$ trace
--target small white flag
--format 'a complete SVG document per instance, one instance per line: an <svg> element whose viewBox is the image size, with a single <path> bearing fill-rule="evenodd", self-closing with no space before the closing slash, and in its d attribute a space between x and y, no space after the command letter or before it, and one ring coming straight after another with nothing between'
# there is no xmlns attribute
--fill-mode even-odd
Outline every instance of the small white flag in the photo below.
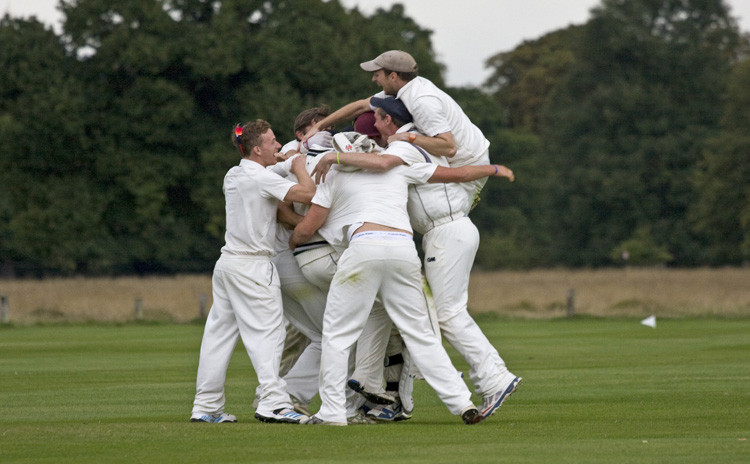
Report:
<svg viewBox="0 0 750 464"><path fill-rule="evenodd" d="M654 328L656 327L656 319L654 315L651 315L641 321L641 324L649 327Z"/></svg>

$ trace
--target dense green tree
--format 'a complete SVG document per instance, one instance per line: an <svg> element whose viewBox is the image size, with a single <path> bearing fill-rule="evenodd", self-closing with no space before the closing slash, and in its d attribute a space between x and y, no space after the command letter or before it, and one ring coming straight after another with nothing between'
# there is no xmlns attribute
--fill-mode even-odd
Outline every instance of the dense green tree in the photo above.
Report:
<svg viewBox="0 0 750 464"><path fill-rule="evenodd" d="M694 182L700 196L690 211L693 228L705 239L706 260L713 264L739 264L750 260L750 135L747 130L750 126L750 60L746 60L734 66L724 100L724 111L721 121L721 131L708 140L694 173Z"/></svg>
<svg viewBox="0 0 750 464"><path fill-rule="evenodd" d="M698 262L700 244L690 233L685 213L697 197L689 176L698 159L702 140L716 130L720 107L717 102L739 41L738 28L721 0L605 0L601 7L592 10L592 19L584 26L576 54L577 58L563 82L555 88L543 127L546 149L555 155L555 169L561 174L558 186L552 193L551 224L557 232L554 255L560 262L571 265L602 265L608 263L613 249L640 227L649 226L657 246L664 247L675 257L675 264L688 265Z"/></svg>
<svg viewBox="0 0 750 464"><path fill-rule="evenodd" d="M65 18L61 38L37 22L16 21L6 17L0 25L0 58L3 69L0 108L0 149L14 156L4 156L0 202L0 262L25 263L26 267L57 272L172 272L211 269L223 239L223 198L220 184L227 169L239 161L228 134L234 123L262 117L272 123L281 142L292 138L292 119L304 108L325 103L335 107L377 91L358 64L389 48L402 48L415 54L425 72L440 81L441 67L434 62L429 31L419 27L398 4L369 17L343 8L337 0L227 0L211 2L200 0L124 0L115 3L102 0L61 0L60 8ZM46 233L57 235L57 243L47 245L35 241Z"/></svg>
<svg viewBox="0 0 750 464"><path fill-rule="evenodd" d="M95 194L96 184L91 175L95 153L90 152L85 135L85 97L62 43L53 31L35 20L16 20L6 16L0 22L0 111L0 245L0 262L10 273L13 268L43 270L54 269L68 273L75 270L78 264L86 262L95 267L105 259L97 246L100 242L96 232L102 225L102 200Z"/></svg>
<svg viewBox="0 0 750 464"><path fill-rule="evenodd" d="M484 84L493 94L498 106L506 111L509 127L538 132L540 111L545 104L553 87L568 70L575 59L573 49L583 26L569 26L568 28L555 31L545 35L538 39L524 42L513 50L496 54L486 60L486 66L493 71Z"/></svg>

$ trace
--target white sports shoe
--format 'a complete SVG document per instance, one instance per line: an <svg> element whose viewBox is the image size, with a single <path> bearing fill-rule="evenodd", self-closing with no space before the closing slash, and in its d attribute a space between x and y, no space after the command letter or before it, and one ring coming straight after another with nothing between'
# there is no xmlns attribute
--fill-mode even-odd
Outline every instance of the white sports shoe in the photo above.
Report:
<svg viewBox="0 0 750 464"><path fill-rule="evenodd" d="M297 413L292 408L279 408L281 409L274 410L271 415L262 415L256 412L254 416L257 420L267 423L279 423L300 424L304 424L310 420L309 416Z"/></svg>
<svg viewBox="0 0 750 464"><path fill-rule="evenodd" d="M520 377L514 377L507 387L491 395L485 396L480 410L480 414L485 419L494 413L504 402L508 398L515 392L523 379Z"/></svg>
<svg viewBox="0 0 750 464"><path fill-rule="evenodd" d="M218 414L204 414L196 413L191 416L190 421L193 422L216 423L236 423L237 421L236 416L224 413Z"/></svg>

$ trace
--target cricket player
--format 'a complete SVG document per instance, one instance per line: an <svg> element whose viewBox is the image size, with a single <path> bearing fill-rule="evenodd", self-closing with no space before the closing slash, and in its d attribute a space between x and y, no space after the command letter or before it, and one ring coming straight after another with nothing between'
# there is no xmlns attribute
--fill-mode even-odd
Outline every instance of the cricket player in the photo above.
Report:
<svg viewBox="0 0 750 464"><path fill-rule="evenodd" d="M236 417L224 411L224 388L226 373L231 356L238 339L242 339L258 379L260 392L255 418L262 422L305 423L310 417L295 412L284 382L279 376L279 368L285 335L278 273L271 259L273 255L278 202L283 201L309 202L314 194L315 185L304 167L304 158L293 162L292 169L300 183L294 183L268 171L266 167L276 163L276 153L281 146L267 121L257 120L235 128L232 141L238 148L242 158L238 166L231 168L225 176L223 188L226 206L226 224L225 243L215 267L212 280L213 304L207 319L202 341L191 421L214 423L236 422Z"/></svg>
<svg viewBox="0 0 750 464"><path fill-rule="evenodd" d="M517 388L522 379L511 373L498 353L469 314L467 309L469 277L479 242L478 230L468 217L472 201L465 190L456 184L433 184L409 186L408 210L412 228L423 235L422 244L425 255L424 270L432 293L441 333L464 358L470 366L469 374L476 391L484 398L480 413L489 418ZM447 167L448 163L443 157L436 157L408 142L392 139L393 134L415 131L411 116L404 104L398 99L372 97L370 105L376 108L374 125L381 133L382 138L395 140L378 156L367 155L339 158L337 162L372 170L381 171L406 164L411 165L428 161ZM368 414L381 420L394 420L408 418L413 407L409 394L400 395L402 404L372 409ZM321 159L316 168L323 174L336 160L332 154ZM373 340L380 340L381 346L370 348L383 353L389 327L382 327L381 337L373 336ZM514 176L509 170L504 174L512 181ZM372 389L374 381L368 380L367 387ZM404 356L408 371L409 356ZM406 376L400 376L403 381L412 381ZM409 384L399 386L409 390Z"/></svg>
<svg viewBox="0 0 750 464"><path fill-rule="evenodd" d="M383 90L374 97L383 98L389 96L395 97L402 101L413 118L415 127L420 132L412 131L399 132L388 138L387 143L398 140L407 141L420 147L433 155L447 157L451 167L470 165L484 165L489 163L489 142L478 127L472 122L453 98L429 80L418 75L418 64L409 53L399 50L389 50L370 60L360 64L360 69L372 73L372 81ZM312 127L304 137L303 141L323 127L328 127L353 118L369 110L375 110L370 104L370 96L350 103L335 111ZM472 200L473 207L479 200L479 194L486 180L486 178L462 184Z"/></svg>
<svg viewBox="0 0 750 464"><path fill-rule="evenodd" d="M338 172L335 176L319 186L309 211L295 229L289 244L292 248L308 240L325 222L330 212L340 209L353 211L353 218L345 227L347 246L340 259L328 295L324 319L320 382L321 409L309 420L308 424L346 425L345 388L349 353L362 331L376 297L380 297L388 315L399 330L420 371L452 413L460 416L466 424L474 424L484 419L470 399L471 394L451 362L438 337L432 329L422 295L421 267L414 243L406 207L408 185L429 182L465 182L491 175L505 175L495 165L469 166L457 169L438 167L433 162L409 167L400 166L382 173L366 171L354 172ZM338 160L358 154L336 153Z"/></svg>

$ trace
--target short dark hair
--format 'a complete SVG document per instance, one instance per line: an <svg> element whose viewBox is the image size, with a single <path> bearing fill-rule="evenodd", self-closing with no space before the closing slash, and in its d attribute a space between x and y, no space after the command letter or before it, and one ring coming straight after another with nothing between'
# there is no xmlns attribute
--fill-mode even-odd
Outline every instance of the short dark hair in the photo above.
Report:
<svg viewBox="0 0 750 464"><path fill-rule="evenodd" d="M294 132L302 131L308 126L324 118L330 114L330 107L326 105L323 105L307 109L303 111L295 118L294 125Z"/></svg>
<svg viewBox="0 0 750 464"><path fill-rule="evenodd" d="M386 75L391 74L389 73L395 72L399 77L401 79L406 82L408 82L412 80L418 76L418 70L411 72L406 72L394 71L387 69L384 68L383 70Z"/></svg>
<svg viewBox="0 0 750 464"><path fill-rule="evenodd" d="M236 129L233 129L232 134L232 141L233 145L239 148L244 157L249 157L252 149L256 146L260 146L260 136L270 129L271 129L271 125L266 120L258 119L241 125L242 131L240 135L236 135Z"/></svg>

